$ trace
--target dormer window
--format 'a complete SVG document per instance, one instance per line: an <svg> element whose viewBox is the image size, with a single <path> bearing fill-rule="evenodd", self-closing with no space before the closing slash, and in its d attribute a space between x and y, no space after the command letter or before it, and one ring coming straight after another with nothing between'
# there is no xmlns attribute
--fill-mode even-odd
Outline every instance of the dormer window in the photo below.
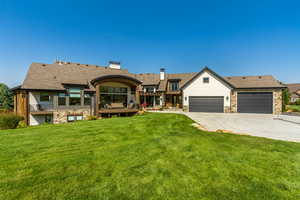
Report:
<svg viewBox="0 0 300 200"><path fill-rule="evenodd" d="M209 77L204 77L203 79L203 83L209 83Z"/></svg>
<svg viewBox="0 0 300 200"><path fill-rule="evenodd" d="M169 84L169 90L172 91L178 91L179 89L179 81L171 81Z"/></svg>
<svg viewBox="0 0 300 200"><path fill-rule="evenodd" d="M144 92L149 93L153 93L154 92L155 94L156 90L156 87L154 86L144 86Z"/></svg>

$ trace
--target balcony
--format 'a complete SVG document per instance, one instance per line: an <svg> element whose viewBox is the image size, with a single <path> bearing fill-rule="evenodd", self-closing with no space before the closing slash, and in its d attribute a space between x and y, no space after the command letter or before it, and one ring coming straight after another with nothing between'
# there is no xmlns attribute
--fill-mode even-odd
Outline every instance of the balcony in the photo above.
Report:
<svg viewBox="0 0 300 200"><path fill-rule="evenodd" d="M29 109L31 114L34 115L41 115L52 114L54 109L54 108L53 104L30 104Z"/></svg>

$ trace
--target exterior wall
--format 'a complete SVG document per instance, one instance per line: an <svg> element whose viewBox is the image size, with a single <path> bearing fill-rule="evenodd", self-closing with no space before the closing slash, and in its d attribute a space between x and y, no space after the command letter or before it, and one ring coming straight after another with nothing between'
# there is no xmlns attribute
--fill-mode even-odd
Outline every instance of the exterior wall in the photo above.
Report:
<svg viewBox="0 0 300 200"><path fill-rule="evenodd" d="M45 123L45 115L31 115L30 113L29 118L29 123L30 121L29 125L33 126L35 125L39 125Z"/></svg>
<svg viewBox="0 0 300 200"><path fill-rule="evenodd" d="M224 96L224 112L229 112L230 110L231 88L230 88L225 85L219 80L209 73L208 72L204 72L199 76L191 83L187 87L183 89L183 107L186 111L189 105L189 96ZM209 83L203 83L203 78L205 77L209 77Z"/></svg>
<svg viewBox="0 0 300 200"><path fill-rule="evenodd" d="M237 111L237 93L240 92L273 92L273 114L281 114L282 112L282 90L280 89L249 89L247 90L240 90L236 91L236 90L231 93L231 99L230 112L236 113Z"/></svg>
<svg viewBox="0 0 300 200"><path fill-rule="evenodd" d="M68 115L82 115L84 120L86 117L91 115L91 110L86 108L77 109L73 109L69 108L71 109L59 109L54 111L53 114L53 122L54 124L65 123L67 122L67 119Z"/></svg>

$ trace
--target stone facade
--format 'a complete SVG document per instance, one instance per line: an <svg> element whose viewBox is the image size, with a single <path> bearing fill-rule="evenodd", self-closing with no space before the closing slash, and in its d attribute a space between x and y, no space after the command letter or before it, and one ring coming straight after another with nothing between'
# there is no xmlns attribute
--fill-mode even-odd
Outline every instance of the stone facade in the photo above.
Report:
<svg viewBox="0 0 300 200"><path fill-rule="evenodd" d="M229 106L225 106L224 109L225 114L226 113L230 113L231 111L230 107Z"/></svg>
<svg viewBox="0 0 300 200"><path fill-rule="evenodd" d="M281 114L282 112L282 90L274 90L273 93L273 114Z"/></svg>
<svg viewBox="0 0 300 200"><path fill-rule="evenodd" d="M230 101L231 99L230 105L231 103L230 108L230 112L235 113L237 112L237 92L236 91L233 91L231 92L231 96Z"/></svg>
<svg viewBox="0 0 300 200"><path fill-rule="evenodd" d="M65 123L67 122L68 115L82 115L84 120L86 117L91 115L91 110L89 109L58 109L60 110L55 110L53 113L53 122L54 124Z"/></svg>

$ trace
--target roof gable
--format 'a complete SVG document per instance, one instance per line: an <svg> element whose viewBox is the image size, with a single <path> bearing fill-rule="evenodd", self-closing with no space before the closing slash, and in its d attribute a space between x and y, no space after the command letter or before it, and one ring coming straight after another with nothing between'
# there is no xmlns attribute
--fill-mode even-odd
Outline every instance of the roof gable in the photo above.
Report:
<svg viewBox="0 0 300 200"><path fill-rule="evenodd" d="M204 67L201 71L196 74L189 80L184 84L181 87L181 89L184 89L185 88L195 80L202 74L205 72L206 72L213 76L214 77L224 85L229 88L234 88L234 86L223 78L223 77L220 76L212 70L207 67Z"/></svg>

